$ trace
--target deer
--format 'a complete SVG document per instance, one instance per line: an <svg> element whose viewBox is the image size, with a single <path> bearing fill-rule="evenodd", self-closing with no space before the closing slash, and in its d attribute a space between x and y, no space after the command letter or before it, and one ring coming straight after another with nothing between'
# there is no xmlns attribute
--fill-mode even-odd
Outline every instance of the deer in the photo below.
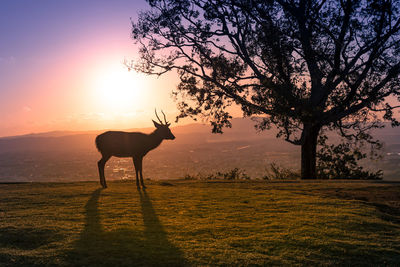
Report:
<svg viewBox="0 0 400 267"><path fill-rule="evenodd" d="M148 134L137 132L109 131L103 133L97 136L95 140L96 147L103 157L98 162L98 168L100 179L100 183L103 188L107 188L107 186L104 171L105 164L112 156L119 157L132 157L136 175L136 185L138 189L140 189L139 180L140 175L140 182L143 189L147 188L144 184L142 170L142 165L143 157L150 151L158 147L164 139L169 140L174 140L175 137L169 128L170 124L166 119L165 113L161 110L164 117L164 122L162 122L157 113L157 110L154 111L159 122L152 120L153 123L156 129L152 133Z"/></svg>

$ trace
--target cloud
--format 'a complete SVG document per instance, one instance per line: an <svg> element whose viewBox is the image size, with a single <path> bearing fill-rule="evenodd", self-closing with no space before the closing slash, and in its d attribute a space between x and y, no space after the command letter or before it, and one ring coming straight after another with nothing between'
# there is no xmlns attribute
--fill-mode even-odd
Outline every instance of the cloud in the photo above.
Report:
<svg viewBox="0 0 400 267"><path fill-rule="evenodd" d="M1 57L0 55L0 66L14 66L16 62L16 58L13 56L5 57Z"/></svg>
<svg viewBox="0 0 400 267"><path fill-rule="evenodd" d="M24 106L23 109L23 111L28 112L32 111L32 109L28 106Z"/></svg>

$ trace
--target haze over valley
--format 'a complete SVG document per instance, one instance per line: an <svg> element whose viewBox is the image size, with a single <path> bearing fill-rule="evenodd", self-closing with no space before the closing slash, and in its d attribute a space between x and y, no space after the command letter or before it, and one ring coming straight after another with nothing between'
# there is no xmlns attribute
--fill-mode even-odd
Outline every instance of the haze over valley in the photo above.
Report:
<svg viewBox="0 0 400 267"><path fill-rule="evenodd" d="M262 178L271 163L296 170L300 169L300 148L275 137L276 130L256 132L253 126L254 122L249 119L233 119L233 128L224 130L224 134L212 134L210 125L194 124L172 127L172 131L177 138L172 141L165 140L159 148L150 152L144 159L144 177L151 179L172 179L183 178L187 175L196 176L205 176L219 171L223 172L236 168L240 169L253 179ZM104 131L76 132L64 132L60 131L0 138L0 182L37 182L54 181L59 182L89 180L98 180L97 162L100 158L100 154L96 149L94 143L95 136ZM400 180L400 134L396 128L386 127L375 132L375 136L384 142L383 159L365 163L373 170L384 169L384 180ZM132 159L128 158L113 158L106 165L106 177L111 180L116 179L134 179ZM151 132L154 128L130 129L129 131Z"/></svg>

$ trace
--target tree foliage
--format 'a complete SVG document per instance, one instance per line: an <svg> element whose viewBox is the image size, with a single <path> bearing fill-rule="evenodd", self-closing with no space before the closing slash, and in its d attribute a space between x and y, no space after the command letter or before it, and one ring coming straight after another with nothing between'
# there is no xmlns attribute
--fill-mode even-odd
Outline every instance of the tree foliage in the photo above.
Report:
<svg viewBox="0 0 400 267"><path fill-rule="evenodd" d="M141 13L138 20L132 23L132 37L140 46L140 60L130 67L149 74L160 75L175 69L180 77L180 83L174 92L180 112L178 118L204 116L211 122L214 132L222 132L223 127L230 127L231 116L228 107L235 104L239 106L245 116L262 115L256 126L261 130L268 129L272 124L279 128L278 136L294 144L302 145L302 178L315 176L315 163L317 139L321 129L326 128L338 131L343 137L371 139L367 132L370 128L379 127L380 119L390 121L394 127L399 124L394 115L394 109L399 107L400 95L400 1L330 0L320 1L310 0L149 0L150 10Z"/></svg>
<svg viewBox="0 0 400 267"><path fill-rule="evenodd" d="M384 178L382 170L375 171L367 170L360 166L359 161L367 158L368 156L366 151L365 142L361 141L357 142L349 142L345 140L337 144L327 144L327 135L320 135L319 142L320 148L317 153L318 160L317 161L317 174L319 179L353 179L376 180ZM379 159L382 157L378 152L382 145L381 143L374 143L369 154L371 160Z"/></svg>

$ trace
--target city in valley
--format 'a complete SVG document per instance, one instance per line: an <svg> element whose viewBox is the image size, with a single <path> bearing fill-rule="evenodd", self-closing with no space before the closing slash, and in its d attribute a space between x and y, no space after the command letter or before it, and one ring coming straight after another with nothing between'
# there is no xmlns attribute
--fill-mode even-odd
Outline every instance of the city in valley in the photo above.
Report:
<svg viewBox="0 0 400 267"><path fill-rule="evenodd" d="M144 159L144 175L145 179L157 180L162 179L181 179L186 177L199 178L205 178L217 172L226 172L236 168L251 179L263 179L272 162L278 166L298 171L300 167L300 148L275 137L276 130L257 132L253 127L254 122L249 119L234 119L233 128L225 130L224 134L211 134L210 126L201 124L192 124L171 128L177 138L172 141L166 140L155 150L150 152ZM101 157L94 144L94 139L101 131L91 132L54 132L13 137L0 138L0 182L70 181L98 180L97 162ZM381 158L373 160L366 159L362 163L374 172L382 168L384 175L383 180L399 180L400 173L400 134L390 126L376 131L375 136L383 142L384 146L380 152ZM117 158L113 157L107 162L105 173L108 179L115 180L135 179L133 163L131 158ZM132 131L152 132L152 128L134 129Z"/></svg>

